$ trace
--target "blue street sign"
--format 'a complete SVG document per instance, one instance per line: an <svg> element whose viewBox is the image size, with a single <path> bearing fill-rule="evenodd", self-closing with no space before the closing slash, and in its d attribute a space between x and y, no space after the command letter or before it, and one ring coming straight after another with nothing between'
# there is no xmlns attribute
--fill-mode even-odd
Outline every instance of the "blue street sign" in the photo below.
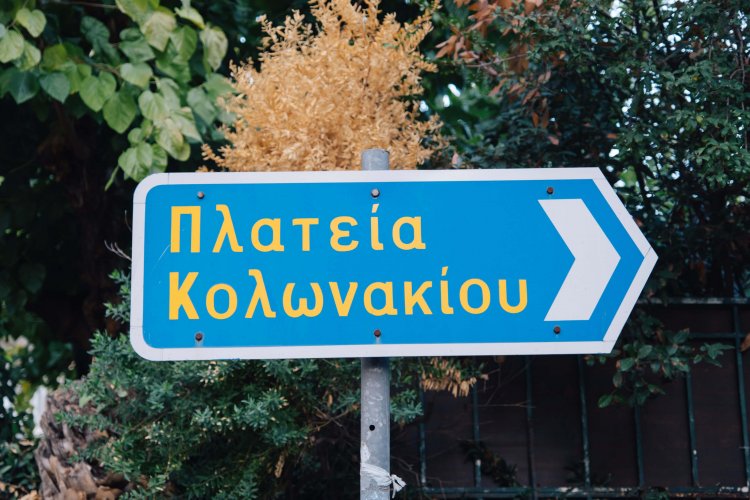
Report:
<svg viewBox="0 0 750 500"><path fill-rule="evenodd" d="M156 174L141 182L134 199L131 341L138 354L152 360L582 353L610 352L656 261L656 255L598 169L511 169L507 170Z"/></svg>

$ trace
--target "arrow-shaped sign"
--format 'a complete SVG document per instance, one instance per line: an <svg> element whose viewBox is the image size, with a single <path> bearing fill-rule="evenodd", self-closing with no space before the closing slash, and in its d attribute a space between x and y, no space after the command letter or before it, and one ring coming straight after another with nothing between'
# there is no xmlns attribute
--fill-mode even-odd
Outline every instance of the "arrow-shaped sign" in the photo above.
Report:
<svg viewBox="0 0 750 500"><path fill-rule="evenodd" d="M539 202L573 255L574 261L555 299L545 317L545 321L560 321L589 320L617 267L620 257L595 219L581 199L564 199L562 200L540 200Z"/></svg>
<svg viewBox="0 0 750 500"><path fill-rule="evenodd" d="M134 196L134 223L131 340L138 353L150 359L279 358L306 357L587 353L610 352L657 258L599 169L511 169L507 170L432 171L157 174L144 180Z"/></svg>

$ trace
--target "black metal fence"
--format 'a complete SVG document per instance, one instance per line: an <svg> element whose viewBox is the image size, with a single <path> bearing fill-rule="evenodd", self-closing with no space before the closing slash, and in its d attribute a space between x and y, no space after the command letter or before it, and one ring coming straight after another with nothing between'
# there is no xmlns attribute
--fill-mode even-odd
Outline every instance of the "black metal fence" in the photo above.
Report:
<svg viewBox="0 0 750 500"><path fill-rule="evenodd" d="M750 299L704 299L671 301L668 306L649 304L640 306L658 309L666 325L675 329L691 327L691 341L718 341L734 347L721 357L722 368L697 364L686 377L666 385L667 394L648 401L643 407L597 408L597 397L611 388L611 367L588 367L582 356L513 357L500 362L495 379L474 388L469 398L457 398L434 393L422 394L426 417L416 428L406 429L395 440L396 456L402 457L394 468L407 476L411 493L434 498L532 498L569 497L573 498L710 497L750 498L750 438L748 434L747 391L750 377L740 346L747 334L742 325L750 325Z"/></svg>

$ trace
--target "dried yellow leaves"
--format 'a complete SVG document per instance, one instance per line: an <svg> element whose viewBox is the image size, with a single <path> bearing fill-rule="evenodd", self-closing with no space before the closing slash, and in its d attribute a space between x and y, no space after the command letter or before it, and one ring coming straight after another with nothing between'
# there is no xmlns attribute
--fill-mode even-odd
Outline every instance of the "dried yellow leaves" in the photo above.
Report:
<svg viewBox="0 0 750 500"><path fill-rule="evenodd" d="M234 171L283 170L326 170L359 169L360 153L369 148L383 148L390 152L392 168L416 168L444 143L439 134L440 123L436 117L420 120L418 96L422 95L421 72L436 70L419 52L418 46L431 29L428 12L412 23L400 24L392 13L381 17L377 1L367 2L365 9L353 5L347 0L321 0L312 2L312 11L318 23L316 28L304 22L301 14L295 11L280 27L263 20L266 50L260 58L260 70L256 72L251 63L232 68L233 84L238 94L223 104L238 117L233 126L223 131L230 144L215 152L204 146L204 157L215 162L222 169Z"/></svg>
<svg viewBox="0 0 750 500"><path fill-rule="evenodd" d="M455 397L464 397L468 395L471 389L477 382L478 378L474 376L465 377L462 373L459 365L453 360L435 357L430 359L430 370L423 370L421 378L421 386L424 391L448 391ZM487 374L480 374L478 379L485 380L489 378Z"/></svg>

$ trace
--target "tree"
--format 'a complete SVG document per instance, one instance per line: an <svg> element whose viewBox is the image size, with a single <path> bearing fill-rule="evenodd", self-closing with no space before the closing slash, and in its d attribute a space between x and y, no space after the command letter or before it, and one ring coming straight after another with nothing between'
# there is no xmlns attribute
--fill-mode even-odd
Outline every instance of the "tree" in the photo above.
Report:
<svg viewBox="0 0 750 500"><path fill-rule="evenodd" d="M750 253L748 191L750 160L747 131L750 81L746 69L748 63L747 8L740 2L711 2L675 3L638 0L608 7L598 2L503 2L457 1L452 14L443 18L453 31L437 48L440 56L452 56L458 74L466 78L460 96L450 96L451 106L437 106L463 162L478 168L591 166L600 168L620 194L660 257L644 297L746 296L750 288ZM723 347L715 345L689 346L687 332L668 332L642 310L635 313L615 354L619 359L613 378L615 393L602 396L601 405L624 399L639 403L662 389L648 379L654 375L670 378L689 369L690 362L715 361Z"/></svg>
<svg viewBox="0 0 750 500"><path fill-rule="evenodd" d="M425 60L417 48L431 29L429 10L412 23L399 24L394 13L382 17L377 1L368 2L366 8L355 7L348 0L318 1L310 3L317 22L316 27L304 22L304 16L296 10L279 28L263 20L266 37L258 71L250 62L232 69L236 95L228 99L225 107L238 118L224 133L229 142L216 155L209 146L204 147L204 156L226 170L283 170L358 169L361 151L374 147L388 149L395 168L414 168L432 155L443 144L439 134L440 123L436 116L420 121L417 98L422 94L421 79L424 72L434 71L434 66Z"/></svg>
<svg viewBox="0 0 750 500"><path fill-rule="evenodd" d="M47 3L7 0L0 2L0 162L0 340L3 344L3 361L0 367L0 397L8 398L12 407L0 406L0 454L11 463L28 464L12 449L19 436L29 436L28 399L39 384L54 386L60 376L87 371L90 333L103 326L103 300L115 292L106 277L119 259L106 250L105 243L124 245L130 239L127 222L132 184L121 181L121 176L138 181L149 173L199 162L198 145L222 138L215 126L223 116L215 99L232 88L217 72L229 45L223 31L204 18L188 1L174 9L162 7L155 1L144 2L123 0L116 3Z"/></svg>

